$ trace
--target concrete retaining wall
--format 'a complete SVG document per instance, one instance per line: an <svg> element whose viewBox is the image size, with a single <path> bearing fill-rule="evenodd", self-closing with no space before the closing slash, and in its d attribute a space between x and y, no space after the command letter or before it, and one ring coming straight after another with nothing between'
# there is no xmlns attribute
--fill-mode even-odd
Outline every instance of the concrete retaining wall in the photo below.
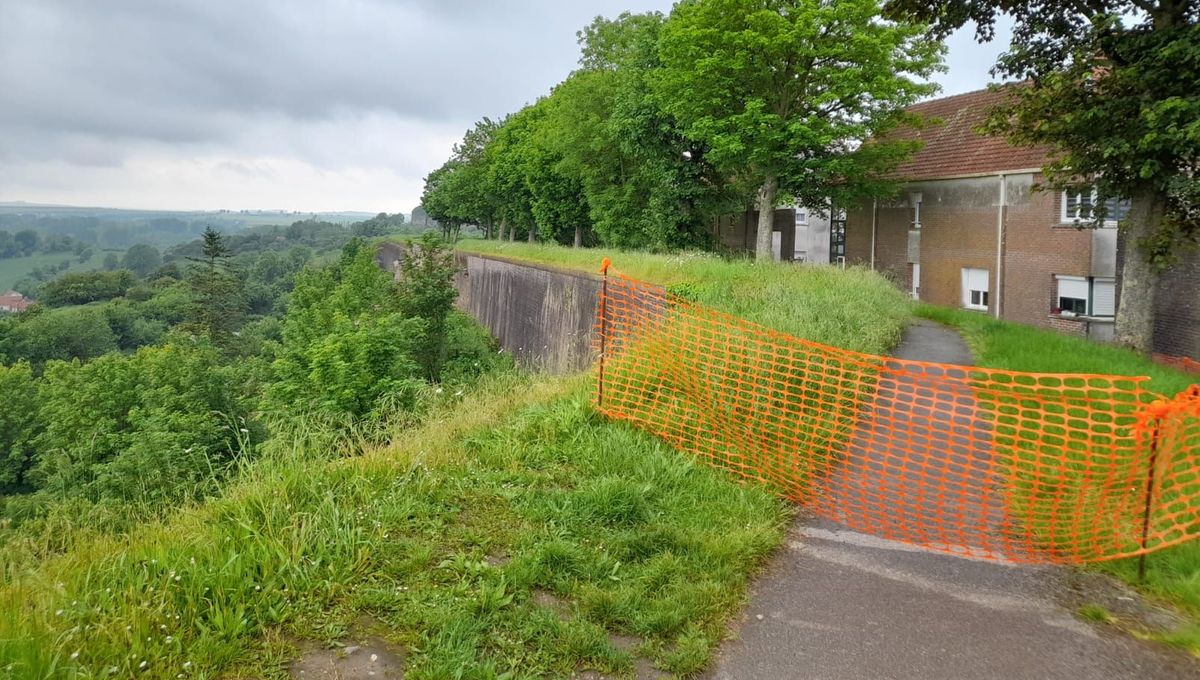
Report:
<svg viewBox="0 0 1200 680"><path fill-rule="evenodd" d="M458 307L471 315L490 331L503 349L512 354L523 367L559 374L583 370L590 366L594 357L592 342L601 281L598 276L459 252L458 257L463 267L455 282L459 294Z"/></svg>

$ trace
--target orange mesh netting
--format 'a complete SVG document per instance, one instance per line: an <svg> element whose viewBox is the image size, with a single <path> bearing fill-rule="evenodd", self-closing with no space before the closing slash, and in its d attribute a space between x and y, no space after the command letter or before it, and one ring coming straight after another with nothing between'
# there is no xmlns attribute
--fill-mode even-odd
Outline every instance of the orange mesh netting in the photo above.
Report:
<svg viewBox="0 0 1200 680"><path fill-rule="evenodd" d="M627 421L712 464L767 485L822 517L864 533L966 556L1025 563L1082 563L1143 554L1200 536L1200 391L1196 387L1168 402L1144 389L1145 378L1095 375L1037 374L904 360L858 353L799 339L706 307L619 275L606 277L596 320L600 358L597 406L608 417Z"/></svg>

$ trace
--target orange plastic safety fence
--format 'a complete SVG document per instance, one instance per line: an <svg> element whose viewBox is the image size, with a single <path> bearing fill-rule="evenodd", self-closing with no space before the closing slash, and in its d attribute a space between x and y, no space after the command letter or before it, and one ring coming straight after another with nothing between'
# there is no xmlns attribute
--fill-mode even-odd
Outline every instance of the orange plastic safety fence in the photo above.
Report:
<svg viewBox="0 0 1200 680"><path fill-rule="evenodd" d="M1195 388L1168 402L1144 390L1144 378L1099 375L1037 374L894 359L826 346L768 329L619 275L608 275L601 294L597 324L600 361L597 406L607 416L629 422L714 465L765 484L816 513L860 532L965 556L1024 563L1081 563L1138 555L1200 536L1200 389Z"/></svg>
<svg viewBox="0 0 1200 680"><path fill-rule="evenodd" d="M1154 354L1153 357L1156 362L1185 372L1200 374L1200 361L1188 357L1180 356L1174 356L1162 354Z"/></svg>

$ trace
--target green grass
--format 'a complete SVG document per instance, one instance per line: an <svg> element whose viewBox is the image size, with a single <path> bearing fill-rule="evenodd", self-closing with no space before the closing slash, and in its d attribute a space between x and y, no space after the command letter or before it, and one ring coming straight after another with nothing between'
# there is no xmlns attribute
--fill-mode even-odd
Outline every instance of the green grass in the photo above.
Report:
<svg viewBox="0 0 1200 680"><path fill-rule="evenodd" d="M52 265L57 265L64 261L70 261L71 267L66 271L77 271L98 265L102 261L102 257L98 260L93 256L95 261L80 265L76 256L69 253L55 253L53 254L38 254L25 257L0 259L0 293L11 288L22 279L26 278L34 269Z"/></svg>
<svg viewBox="0 0 1200 680"><path fill-rule="evenodd" d="M535 262L557 267L596 273L604 256L611 258L613 270L645 282L659 285L699 303L802 338L847 349L884 355L898 342L911 313L911 301L880 275L865 268L840 268L779 263L755 263L746 259L730 260L708 253L690 252L668 255L598 249L578 249L555 246L478 240L468 240L459 243L459 250Z"/></svg>
<svg viewBox="0 0 1200 680"><path fill-rule="evenodd" d="M984 367L1031 372L1080 373L1150 377L1147 389L1171 397L1198 381L1197 377L1156 363L1127 349L1011 322L997 320L981 313L920 304L914 312L919 316L958 328L970 346L977 364Z"/></svg>
<svg viewBox="0 0 1200 680"><path fill-rule="evenodd" d="M1150 377L1147 388L1169 397L1197 382L1197 377L1155 363L1126 349L995 319L973 312L922 305L915 310L917 315L956 327L961 331L971 347L979 366L1021 371L1091 373ZM1192 541L1151 554L1147 559L1147 576L1144 583L1138 580L1136 559L1099 563L1093 567L1129 582L1152 596L1179 608L1191 617L1192 623L1183 630L1164 637L1165 641L1182 646L1200 656L1200 541Z"/></svg>
<svg viewBox="0 0 1200 680"><path fill-rule="evenodd" d="M121 538L97 539L18 577L0 589L0 677L285 677L285 665L305 639L331 643L361 625L407 650L406 678L568 677L586 668L633 678L633 659L608 637L615 633L640 638L637 650L663 669L685 675L701 669L723 634L726 620L742 601L749 576L782 539L790 510L763 489L731 483L724 474L689 460L647 435L604 421L591 410L581 380L496 378L463 403L394 438L394 445L333 463L302 455L262 461L221 498Z"/></svg>

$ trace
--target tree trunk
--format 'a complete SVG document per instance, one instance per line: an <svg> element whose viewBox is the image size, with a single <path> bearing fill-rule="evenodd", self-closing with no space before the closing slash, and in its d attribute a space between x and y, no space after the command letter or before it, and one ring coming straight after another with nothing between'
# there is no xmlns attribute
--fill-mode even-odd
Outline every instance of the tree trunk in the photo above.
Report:
<svg viewBox="0 0 1200 680"><path fill-rule="evenodd" d="M1124 248L1120 287L1120 297L1115 322L1115 342L1146 355L1152 352L1156 301L1161 271L1148 261L1141 247L1142 240L1154 234L1164 218L1165 198L1158 192L1150 190L1138 193L1131 198L1130 212L1124 224Z"/></svg>
<svg viewBox="0 0 1200 680"><path fill-rule="evenodd" d="M485 222L485 240L490 240L493 236L493 220L489 217Z"/></svg>
<svg viewBox="0 0 1200 680"><path fill-rule="evenodd" d="M756 207L758 215L755 256L756 261L773 261L773 235L775 200L778 190L778 182L776 177L769 174L758 191L756 202Z"/></svg>
<svg viewBox="0 0 1200 680"><path fill-rule="evenodd" d="M576 225L574 233L574 248L581 248L583 243L583 231L581 225Z"/></svg>
<svg viewBox="0 0 1200 680"><path fill-rule="evenodd" d="M515 242L516 238L516 233L517 229L515 224L511 224L509 228L509 238L510 242Z"/></svg>
<svg viewBox="0 0 1200 680"><path fill-rule="evenodd" d="M536 223L531 223L528 232L528 243L535 243L536 237Z"/></svg>
<svg viewBox="0 0 1200 680"><path fill-rule="evenodd" d="M507 218L501 218L499 226L498 236L498 240L502 241L506 240L507 236Z"/></svg>

